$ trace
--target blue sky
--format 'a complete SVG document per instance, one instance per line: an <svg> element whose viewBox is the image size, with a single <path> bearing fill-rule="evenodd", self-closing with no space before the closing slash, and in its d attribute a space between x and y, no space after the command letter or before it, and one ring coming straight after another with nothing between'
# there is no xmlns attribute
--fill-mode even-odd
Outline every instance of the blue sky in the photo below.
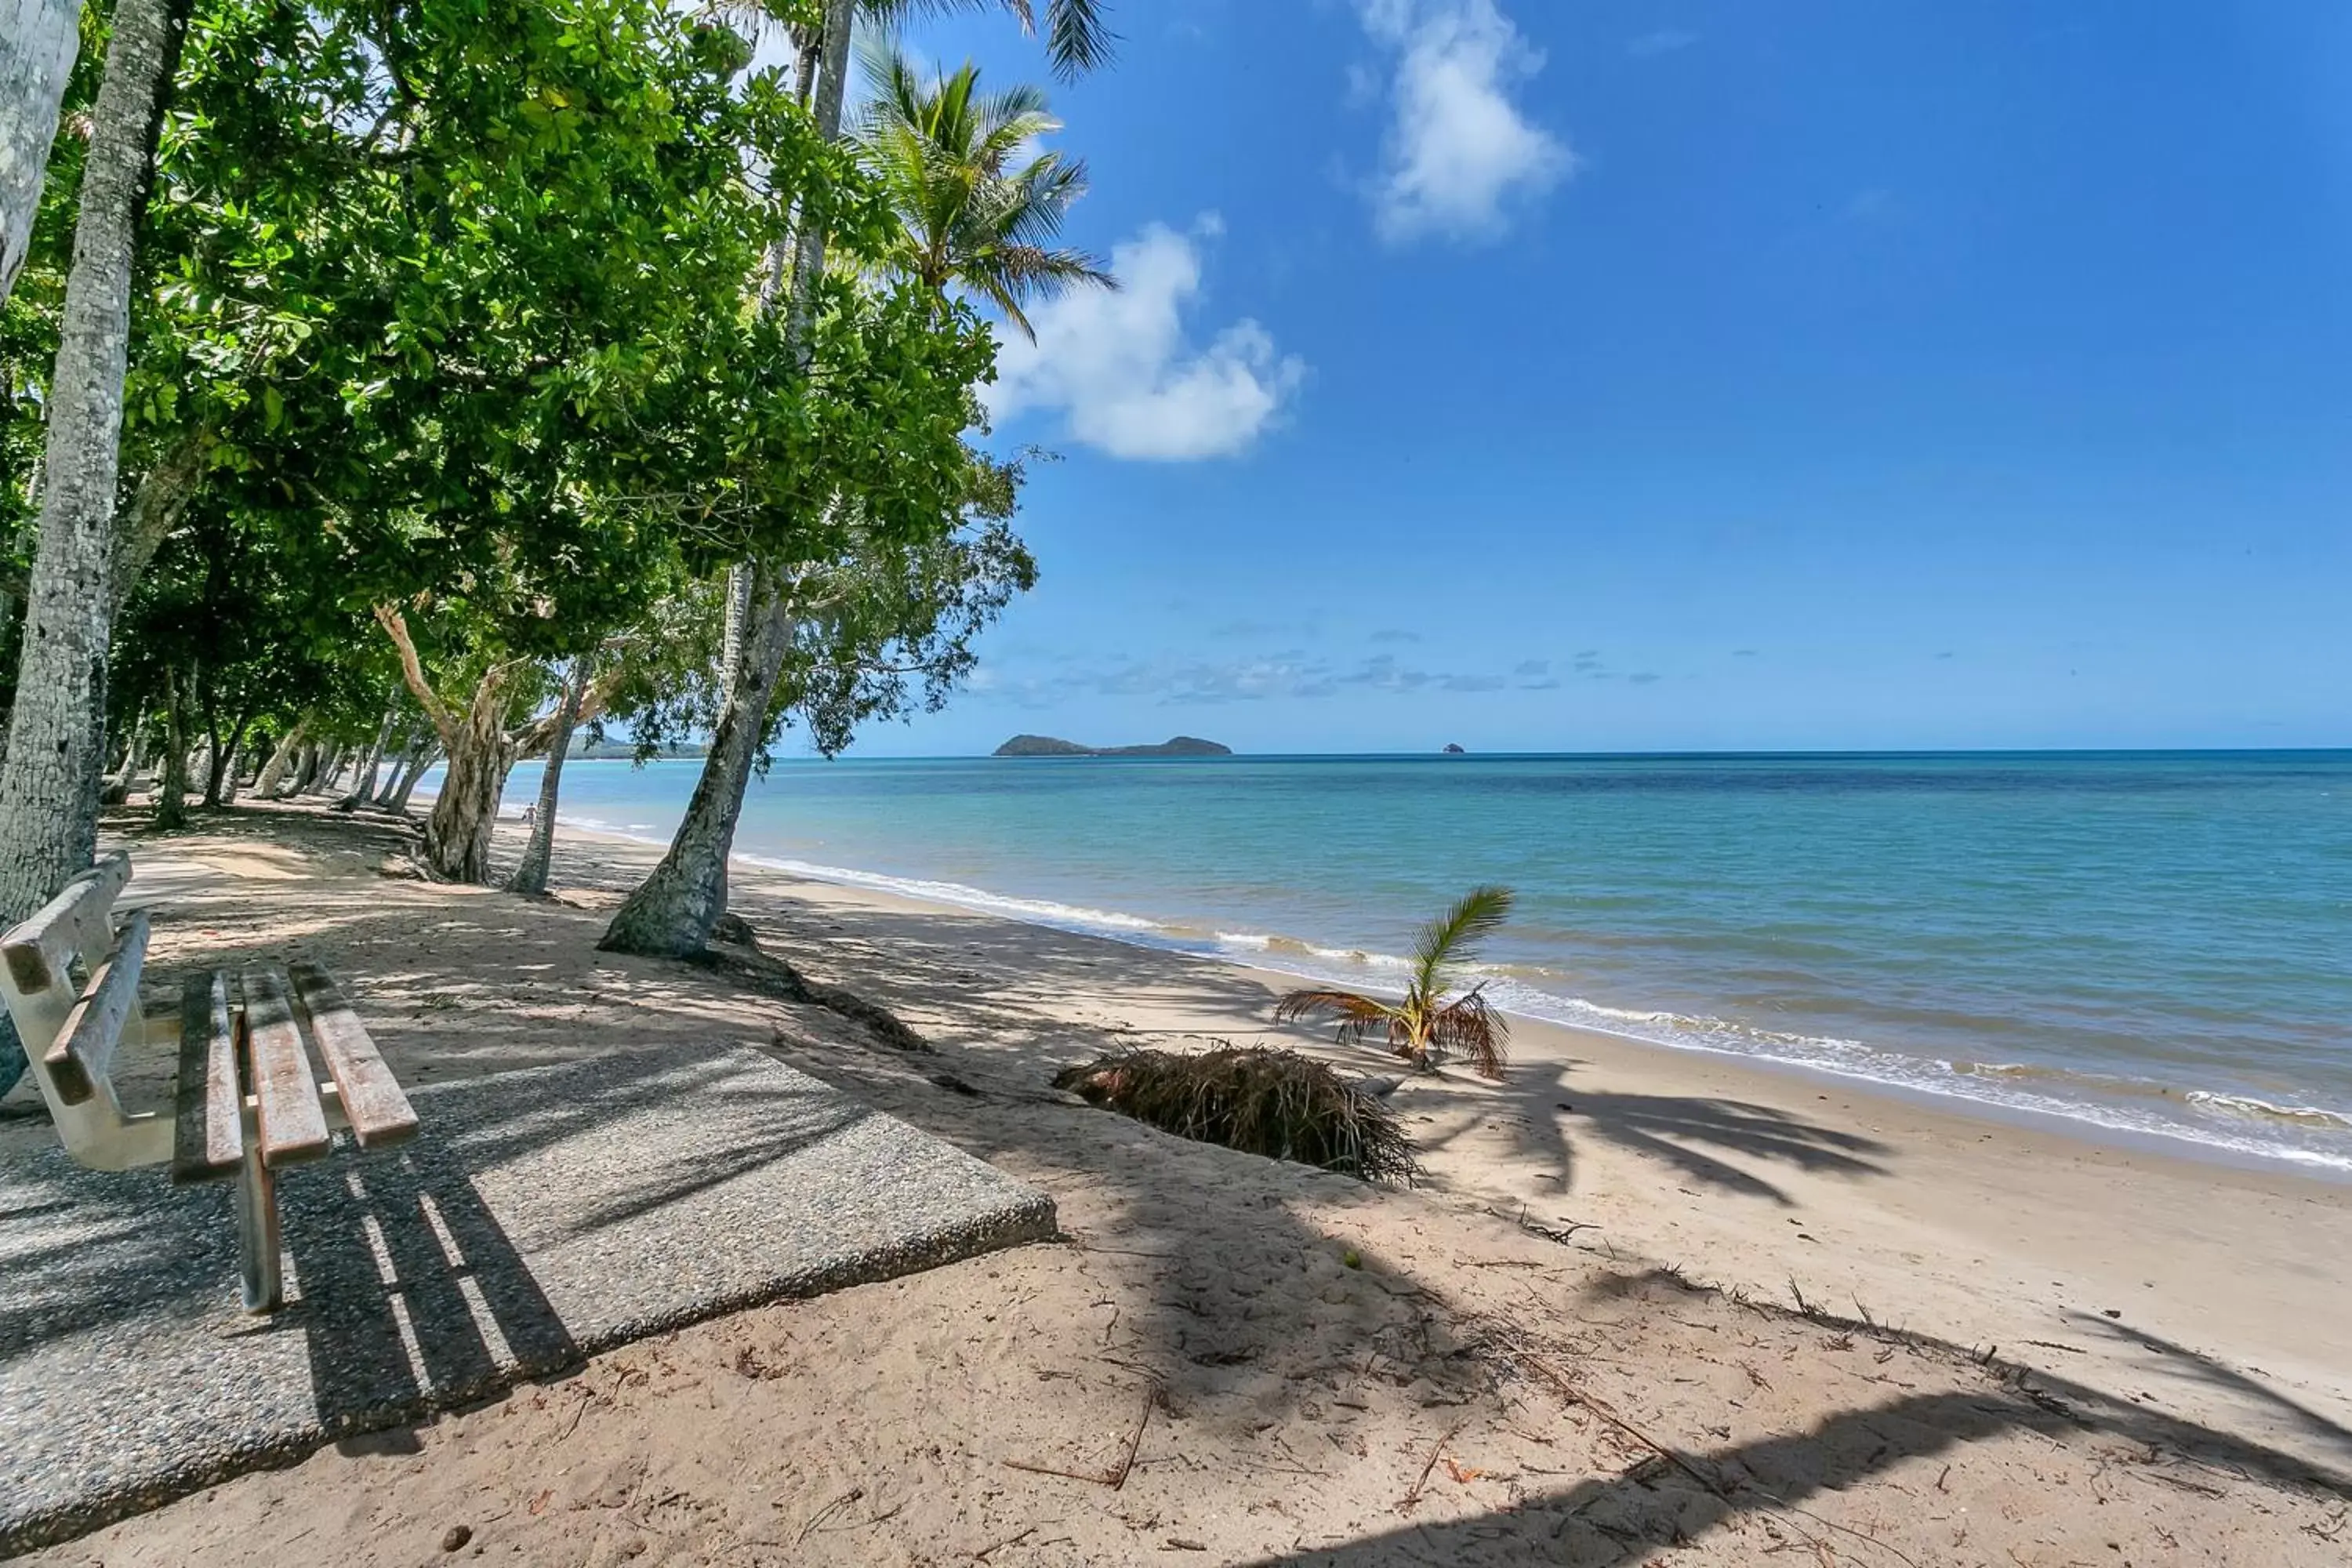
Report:
<svg viewBox="0 0 2352 1568"><path fill-rule="evenodd" d="M1021 520L1045 578L984 641L980 678L945 713L866 734L861 755L982 752L1018 730L1108 743L1200 733L1249 751L1725 749L2352 744L2352 5L2176 0L1789 0L1773 5L1587 0L1114 0L1118 65L1054 97L1094 181L1069 237L1113 258L1127 289L1042 307L1039 345L1009 344L996 396L998 443L1045 445ZM1009 79L1045 79L1044 59L1008 20L986 14L919 29L911 46Z"/></svg>

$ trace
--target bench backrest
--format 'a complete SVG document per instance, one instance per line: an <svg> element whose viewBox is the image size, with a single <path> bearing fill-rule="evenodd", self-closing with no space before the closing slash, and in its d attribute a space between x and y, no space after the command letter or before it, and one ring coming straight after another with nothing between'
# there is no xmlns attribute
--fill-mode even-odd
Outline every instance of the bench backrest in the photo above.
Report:
<svg viewBox="0 0 2352 1568"><path fill-rule="evenodd" d="M118 1142L126 1121L107 1073L122 1029L140 1016L140 982L148 938L144 914L134 915L117 938L111 917L113 904L131 874L128 851L115 851L71 880L43 908L0 937L0 994L17 1029L31 1072L47 1102L62 1142L79 1153Z"/></svg>

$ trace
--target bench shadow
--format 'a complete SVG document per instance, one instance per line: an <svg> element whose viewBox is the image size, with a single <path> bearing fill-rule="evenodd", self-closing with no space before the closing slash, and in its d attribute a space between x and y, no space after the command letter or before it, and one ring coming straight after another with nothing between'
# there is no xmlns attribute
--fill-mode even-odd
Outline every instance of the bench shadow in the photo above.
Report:
<svg viewBox="0 0 2352 1568"><path fill-rule="evenodd" d="M316 1413L325 1436L339 1436L416 1418L436 1406L470 1401L517 1380L567 1369L583 1359L575 1342L501 1226L463 1173L425 1172L395 1155L301 1173L318 1178L298 1194L285 1183L287 1240L298 1297L251 1332L303 1335Z"/></svg>

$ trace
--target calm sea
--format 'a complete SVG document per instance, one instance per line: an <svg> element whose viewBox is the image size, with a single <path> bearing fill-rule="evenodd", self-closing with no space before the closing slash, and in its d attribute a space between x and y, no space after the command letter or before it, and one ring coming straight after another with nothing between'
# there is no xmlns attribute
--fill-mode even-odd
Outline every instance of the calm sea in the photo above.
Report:
<svg viewBox="0 0 2352 1568"><path fill-rule="evenodd" d="M2352 752L2272 753L1376 757L784 762L753 787L737 847L741 854L795 872L934 898L1042 923L1373 986L1392 979L1416 925L1475 882L1516 887L1518 912L1488 952L1493 991L1515 1011L1675 1046L1758 1058L2352 1173ZM576 763L566 770L563 816L581 825L666 840L699 764ZM538 770L521 768L509 785L510 812L532 797Z"/></svg>

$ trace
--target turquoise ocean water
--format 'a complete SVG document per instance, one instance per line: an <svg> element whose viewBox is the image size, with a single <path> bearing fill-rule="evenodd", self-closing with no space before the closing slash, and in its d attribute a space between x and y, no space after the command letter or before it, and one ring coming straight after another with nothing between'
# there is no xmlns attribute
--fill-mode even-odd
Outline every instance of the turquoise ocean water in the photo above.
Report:
<svg viewBox="0 0 2352 1568"><path fill-rule="evenodd" d="M1488 953L1493 991L1514 1011L1671 1045L1754 1057L2352 1173L2352 752L2270 753L1374 757L781 762L752 791L737 845L741 855L796 872L939 899L1033 921L1373 986L1391 977L1415 926L1474 882L1502 881L1519 890L1517 915ZM699 763L573 763L564 776L564 820L662 842L676 823ZM517 813L536 793L536 767L511 779L506 809Z"/></svg>

